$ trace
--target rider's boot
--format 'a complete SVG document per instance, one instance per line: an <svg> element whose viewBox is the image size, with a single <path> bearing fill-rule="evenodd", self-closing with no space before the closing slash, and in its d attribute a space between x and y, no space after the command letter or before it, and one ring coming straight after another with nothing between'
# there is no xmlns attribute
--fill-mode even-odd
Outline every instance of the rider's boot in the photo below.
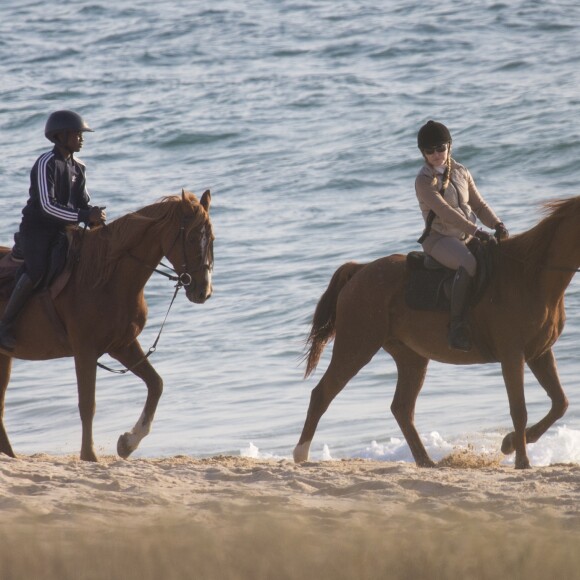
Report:
<svg viewBox="0 0 580 580"><path fill-rule="evenodd" d="M448 343L450 348L467 352L471 350L471 344L470 329L467 320L467 310L469 302L472 280L467 271L461 266L457 271L454 277L451 295L451 317L448 338Z"/></svg>
<svg viewBox="0 0 580 580"><path fill-rule="evenodd" d="M8 351L12 351L17 343L14 334L14 328L16 320L23 307L34 290L34 285L28 274L24 273L19 278L7 304L0 322L0 348Z"/></svg>

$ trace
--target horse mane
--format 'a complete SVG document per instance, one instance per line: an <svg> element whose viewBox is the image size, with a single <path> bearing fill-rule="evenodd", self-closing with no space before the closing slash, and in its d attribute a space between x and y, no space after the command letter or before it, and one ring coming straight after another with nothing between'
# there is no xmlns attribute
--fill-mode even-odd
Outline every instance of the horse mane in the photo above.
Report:
<svg viewBox="0 0 580 580"><path fill-rule="evenodd" d="M520 270L522 275L528 280L534 281L542 268L546 265L547 255L553 239L564 219L569 218L571 214L580 215L580 197L574 197L545 202L542 207L543 213L548 214L537 225L523 233L514 236L500 243L500 255L508 256L510 268Z"/></svg>
<svg viewBox="0 0 580 580"><path fill-rule="evenodd" d="M182 197L173 195L163 197L154 203L120 217L106 225L89 230L80 231L74 236L69 255L69 260L81 255L77 265L77 275L80 282L95 287L105 284L111 279L119 258L130 248L139 244L151 228L161 231L170 223L178 223L184 214ZM185 191L184 197L191 211L187 225L188 232L207 219L207 213L194 194ZM157 263L150 266L156 267Z"/></svg>

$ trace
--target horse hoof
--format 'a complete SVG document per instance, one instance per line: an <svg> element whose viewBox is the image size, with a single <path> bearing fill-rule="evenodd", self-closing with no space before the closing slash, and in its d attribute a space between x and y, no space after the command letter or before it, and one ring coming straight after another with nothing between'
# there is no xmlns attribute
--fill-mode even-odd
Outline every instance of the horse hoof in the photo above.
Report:
<svg viewBox="0 0 580 580"><path fill-rule="evenodd" d="M531 469L531 466L528 458L526 457L522 459L516 459L515 465L515 469Z"/></svg>
<svg viewBox="0 0 580 580"><path fill-rule="evenodd" d="M96 455L93 451L89 451L91 452L81 452L80 459L83 461L94 462L98 462L98 459Z"/></svg>
<svg viewBox="0 0 580 580"><path fill-rule="evenodd" d="M430 459L428 458L420 461L416 461L416 463L417 467L422 468L436 468L436 464Z"/></svg>
<svg viewBox="0 0 580 580"><path fill-rule="evenodd" d="M120 457L126 460L136 448L130 444L130 440L131 434L129 433L125 433L119 437L117 444L117 452Z"/></svg>
<svg viewBox="0 0 580 580"><path fill-rule="evenodd" d="M294 463L301 463L309 460L309 454L310 442L305 443L296 445L293 453Z"/></svg>
<svg viewBox="0 0 580 580"><path fill-rule="evenodd" d="M501 447L501 451L504 455L508 455L514 452L515 449L513 443L513 439L514 433L512 432L507 435L503 439Z"/></svg>

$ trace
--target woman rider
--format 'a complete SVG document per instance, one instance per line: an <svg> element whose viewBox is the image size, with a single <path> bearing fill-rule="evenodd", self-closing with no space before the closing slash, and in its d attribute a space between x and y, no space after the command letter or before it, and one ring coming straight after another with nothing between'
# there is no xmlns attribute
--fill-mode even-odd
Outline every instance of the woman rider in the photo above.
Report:
<svg viewBox="0 0 580 580"><path fill-rule="evenodd" d="M479 228L476 224L477 217L485 226L495 230L497 240L506 239L510 235L504 225L480 194L469 171L451 157L452 138L446 126L441 123L430 120L419 130L417 140L425 162L416 178L415 185L416 193L426 225L425 231L419 240L425 252L443 265L456 271L451 292L451 316L448 340L450 348L466 351L471 350L471 341L466 316L472 280L476 273L476 261L466 244L474 237L486 242L493 238L492 234Z"/></svg>
<svg viewBox="0 0 580 580"><path fill-rule="evenodd" d="M22 211L22 219L19 231L19 243L22 247L24 266L0 321L0 348L10 352L15 348L14 325L17 317L31 294L42 282L49 264L51 247L68 225L83 222L89 225L104 223L106 216L103 208L89 205L90 197L86 188L85 165L73 156L82 148L84 132L93 131L80 115L74 111L62 110L51 113L46 123L45 136L54 144L54 148L39 157L31 170L28 202Z"/></svg>

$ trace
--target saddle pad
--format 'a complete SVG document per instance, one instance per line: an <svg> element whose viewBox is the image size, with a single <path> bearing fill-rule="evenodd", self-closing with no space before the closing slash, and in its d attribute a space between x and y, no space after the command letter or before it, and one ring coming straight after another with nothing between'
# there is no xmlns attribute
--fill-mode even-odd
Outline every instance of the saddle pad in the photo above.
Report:
<svg viewBox="0 0 580 580"><path fill-rule="evenodd" d="M409 278L405 287L405 300L408 307L415 310L434 311L449 311L450 307L450 302L446 295L444 287L446 280L451 281L454 273L446 269L440 270L409 270Z"/></svg>

